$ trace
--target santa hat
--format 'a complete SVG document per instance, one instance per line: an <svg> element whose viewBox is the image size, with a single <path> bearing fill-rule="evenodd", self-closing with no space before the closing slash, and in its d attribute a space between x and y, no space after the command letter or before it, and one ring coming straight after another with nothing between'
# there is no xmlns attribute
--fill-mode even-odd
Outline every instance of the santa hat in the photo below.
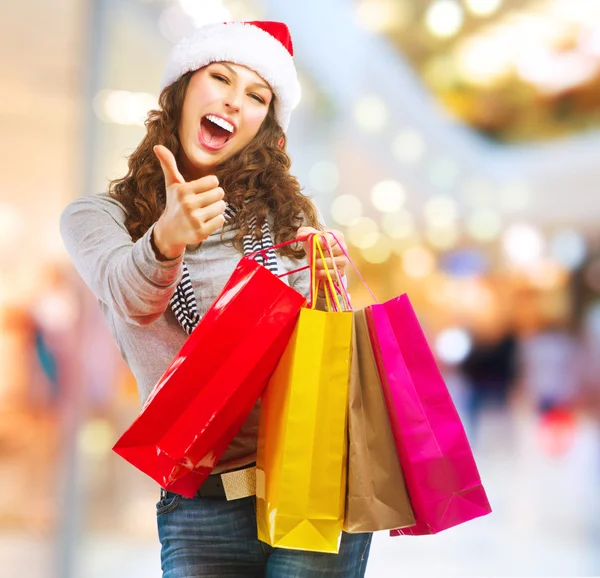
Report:
<svg viewBox="0 0 600 578"><path fill-rule="evenodd" d="M173 83L188 71L194 71L213 62L224 61L242 65L256 72L270 85L276 97L275 106L276 119L283 130L287 129L292 111L300 101L300 88L293 60L293 47L289 30L285 24L277 22L250 21L209 24L199 28L178 42L171 51L161 83L161 90Z"/></svg>

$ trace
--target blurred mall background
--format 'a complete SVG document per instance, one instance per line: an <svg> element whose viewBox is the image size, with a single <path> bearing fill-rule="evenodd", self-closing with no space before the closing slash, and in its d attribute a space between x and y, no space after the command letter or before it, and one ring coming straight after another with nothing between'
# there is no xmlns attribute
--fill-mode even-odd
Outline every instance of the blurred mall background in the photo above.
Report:
<svg viewBox="0 0 600 578"><path fill-rule="evenodd" d="M59 213L74 197L106 191L108 180L125 174L126 158L142 137L144 116L156 104L163 65L172 43L196 26L208 21L270 19L287 21L293 34L303 93L288 134L294 171L333 227L345 231L353 258L381 301L407 291L418 312L468 431L495 513L437 536L392 539L378 534L372 550L369 577L468 576L600 576L600 200L600 0L120 0L25 0L0 3L0 165L0 576L35 578L160 577L154 505L158 498L156 485L111 452L111 447L139 410L135 384L120 358L94 300L69 263L58 232ZM367 294L351 273L351 289L356 305L368 304Z"/></svg>

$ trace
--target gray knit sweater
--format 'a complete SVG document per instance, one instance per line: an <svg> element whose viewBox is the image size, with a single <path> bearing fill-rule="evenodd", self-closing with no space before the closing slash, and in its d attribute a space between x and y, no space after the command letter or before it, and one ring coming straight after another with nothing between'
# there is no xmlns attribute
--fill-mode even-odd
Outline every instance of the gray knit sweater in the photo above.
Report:
<svg viewBox="0 0 600 578"><path fill-rule="evenodd" d="M221 231L214 233L196 251L186 251L184 255L174 260L163 262L157 260L150 243L153 226L134 244L125 226L125 208L108 194L80 197L68 205L61 215L60 228L65 246L78 272L97 298L121 354L136 379L141 402L144 402L165 370L184 343L187 336L170 309L169 301L181 277L183 258L188 267L200 315L204 314L219 294L241 257L237 250L221 242ZM252 462L255 458L259 407L255 407L237 436L223 456L215 472L224 471ZM305 271L282 278L308 299L309 287L309 273ZM306 263L278 256L279 272L289 271L301 267ZM228 230L224 241L230 240L234 233Z"/></svg>

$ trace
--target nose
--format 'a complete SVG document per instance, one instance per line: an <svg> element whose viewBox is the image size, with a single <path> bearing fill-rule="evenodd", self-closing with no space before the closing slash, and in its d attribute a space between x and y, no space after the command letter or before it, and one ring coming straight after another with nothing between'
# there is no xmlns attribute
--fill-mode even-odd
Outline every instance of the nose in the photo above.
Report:
<svg viewBox="0 0 600 578"><path fill-rule="evenodd" d="M224 103L226 107L233 112L239 112L241 105L243 96L241 91L235 87L231 87L231 89L225 97L225 101Z"/></svg>

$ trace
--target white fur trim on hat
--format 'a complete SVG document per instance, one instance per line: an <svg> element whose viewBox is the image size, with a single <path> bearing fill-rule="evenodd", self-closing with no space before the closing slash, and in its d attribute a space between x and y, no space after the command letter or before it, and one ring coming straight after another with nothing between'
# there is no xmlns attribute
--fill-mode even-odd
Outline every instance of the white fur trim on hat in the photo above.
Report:
<svg viewBox="0 0 600 578"><path fill-rule="evenodd" d="M161 83L161 90L173 83L187 72L199 69L213 62L230 62L247 67L259 74L271 87L276 97L275 108L276 119L284 131L287 129L292 111L297 105L300 99L300 88L292 56L280 41L262 29L250 23L232 22L205 25L184 38L174 46L168 59Z"/></svg>

